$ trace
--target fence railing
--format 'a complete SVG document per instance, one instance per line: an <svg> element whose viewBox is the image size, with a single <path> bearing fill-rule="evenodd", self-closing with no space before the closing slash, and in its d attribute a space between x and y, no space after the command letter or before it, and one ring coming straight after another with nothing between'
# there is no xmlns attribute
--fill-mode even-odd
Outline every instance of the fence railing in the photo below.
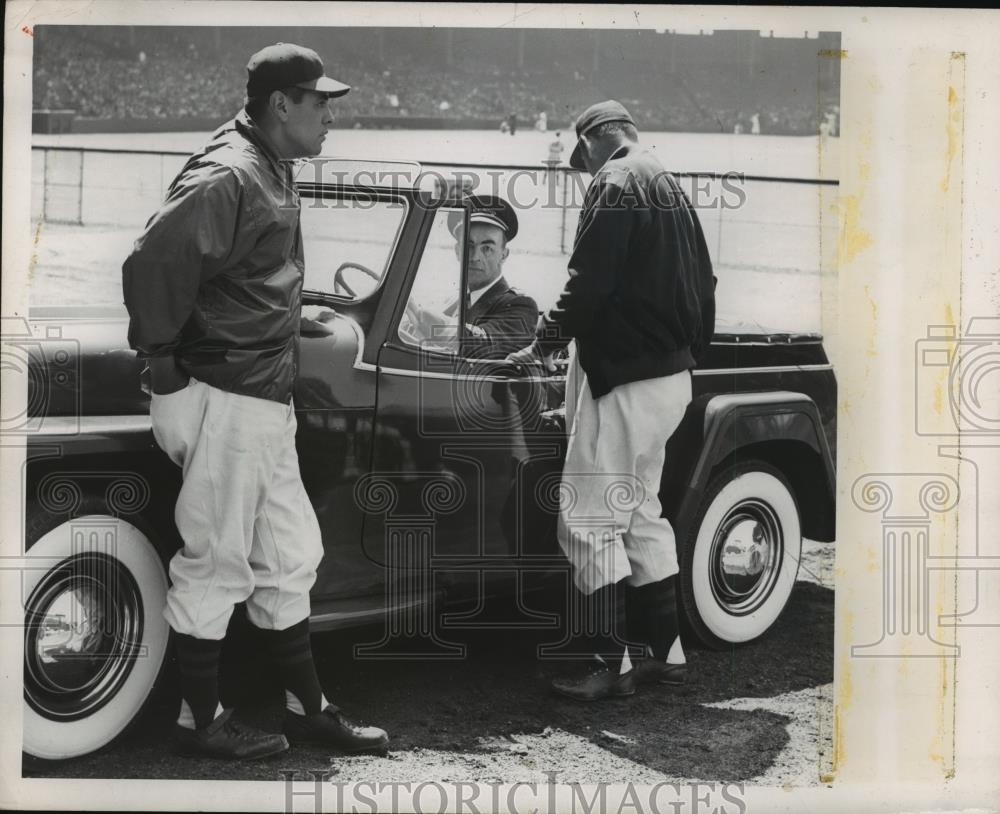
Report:
<svg viewBox="0 0 1000 814"><path fill-rule="evenodd" d="M818 325L821 295L819 276L835 267L837 232L837 180L733 174L707 171L682 171L674 173L697 209L715 267L731 303L757 298L763 305L754 318L767 319L778 315L786 295L810 310L799 324ZM163 199L168 187L188 156L185 152L96 148L32 147L32 221L102 227L134 239ZM558 281L564 279L567 253L571 250L578 214L589 177L564 166L420 163L426 173L434 173L446 182L504 196L517 207L521 227L504 272L512 284L545 274Z"/></svg>
<svg viewBox="0 0 1000 814"><path fill-rule="evenodd" d="M823 226L822 191L837 187L837 180L749 175L703 171L674 172L696 206L717 264L797 269L818 269ZM90 225L141 226L157 208L188 154L183 152L94 148L32 147L32 218L36 221ZM532 228L523 232L542 236L533 249L566 254L572 244L575 220L587 182L579 172L564 166L421 163L426 172L473 183L475 191L501 194L522 210L532 212Z"/></svg>

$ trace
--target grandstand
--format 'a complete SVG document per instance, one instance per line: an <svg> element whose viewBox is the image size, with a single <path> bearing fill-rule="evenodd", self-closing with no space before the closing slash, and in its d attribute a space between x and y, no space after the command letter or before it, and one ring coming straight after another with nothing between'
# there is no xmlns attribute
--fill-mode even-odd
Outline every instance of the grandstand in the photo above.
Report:
<svg viewBox="0 0 1000 814"><path fill-rule="evenodd" d="M46 26L35 29L34 110L74 110L73 129L91 131L138 129L187 130L207 128L230 117L243 100L244 69L249 53L276 41L294 41L314 47L323 57L329 73L351 84L355 90L337 104L337 127L409 127L494 128L512 112L529 128L539 113L546 112L549 128L566 127L581 108L598 99L616 97L631 108L641 129L664 131L816 135L824 124L828 133L836 135L839 94L839 34L822 32L790 38L754 31L723 31L687 34L670 31L618 31L374 28L305 28L86 26Z"/></svg>

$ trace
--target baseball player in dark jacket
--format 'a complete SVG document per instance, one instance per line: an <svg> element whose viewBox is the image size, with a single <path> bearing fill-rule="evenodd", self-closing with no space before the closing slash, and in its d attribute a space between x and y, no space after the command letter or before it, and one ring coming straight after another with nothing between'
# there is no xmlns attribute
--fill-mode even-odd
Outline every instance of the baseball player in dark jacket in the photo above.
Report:
<svg viewBox="0 0 1000 814"><path fill-rule="evenodd" d="M579 221L566 286L555 306L539 322L535 343L508 358L518 364L546 357L573 340L566 392L568 447L561 494L558 540L573 568L575 582L592 617L614 620L612 626L594 638L593 649L602 659L596 670L580 678L553 681L555 691L581 701L633 694L636 682L681 683L686 672L678 634L675 587L678 564L673 529L662 515L658 496L667 440L677 428L691 399L691 370L710 343L714 329L714 275L700 223L685 194L652 154L641 149L632 116L615 100L592 105L576 120L577 144L569 163L592 174ZM646 647L636 652L635 669L621 673L627 599L629 638L640 637Z"/></svg>
<svg viewBox="0 0 1000 814"><path fill-rule="evenodd" d="M333 119L328 100L348 93L349 87L325 76L321 59L310 49L281 43L260 50L248 63L247 106L187 162L123 266L123 297L130 316L129 342L148 363L152 390L150 413L155 441L184 472L174 517L184 545L170 561L171 584L164 613L174 633L180 671L181 706L176 735L181 751L205 756L242 759L268 756L290 748L285 736L261 732L237 723L220 705L218 679L220 651L235 604L244 602L263 652L276 663L286 693L285 733L291 741L315 741L344 752L384 748L388 737L381 728L353 726L324 696L314 665L309 640L310 592L323 551L319 525L301 480L295 443L296 423L292 392L299 356L299 328L304 265L298 196L293 187L289 159L317 155Z"/></svg>

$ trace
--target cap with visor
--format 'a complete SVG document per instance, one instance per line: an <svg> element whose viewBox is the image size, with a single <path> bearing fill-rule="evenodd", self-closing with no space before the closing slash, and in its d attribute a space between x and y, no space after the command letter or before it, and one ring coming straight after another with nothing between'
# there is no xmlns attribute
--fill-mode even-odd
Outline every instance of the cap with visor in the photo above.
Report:
<svg viewBox="0 0 1000 814"><path fill-rule="evenodd" d="M634 120L626 108L615 100L607 100L590 106L577 118L575 126L577 138L577 143L569 159L569 164L573 169L585 170L586 166L582 159L580 137L600 125L612 122L623 122L635 126Z"/></svg>
<svg viewBox="0 0 1000 814"><path fill-rule="evenodd" d="M247 66L248 77L246 89L247 98L266 96L273 91L293 87L319 92L331 97L343 96L351 90L349 86L325 75L323 62L314 50L294 44L278 43L266 47L255 53L250 59Z"/></svg>

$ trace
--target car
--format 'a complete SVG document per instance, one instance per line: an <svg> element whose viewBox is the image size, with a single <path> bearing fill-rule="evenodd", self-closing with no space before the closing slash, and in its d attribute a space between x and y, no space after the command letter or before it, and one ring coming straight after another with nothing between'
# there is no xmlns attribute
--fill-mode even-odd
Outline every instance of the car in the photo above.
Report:
<svg viewBox="0 0 1000 814"><path fill-rule="evenodd" d="M359 646L358 655L375 658L405 655L414 640L446 655L455 651L437 620L455 602L467 602L461 622L474 626L488 596L515 596L521 625L553 625L532 603L533 591L569 585L568 568L554 537L566 443L563 401L566 371L516 370L502 360L461 357L445 330L439 338L416 343L404 324L407 301L443 303L464 287L465 259L455 248L446 220L455 213L468 219L468 204L444 184L424 184L418 164L309 161L298 177L307 259L300 359L294 390L301 474L322 529L325 553L312 594L313 632L380 623L382 637ZM59 759L86 754L112 743L145 709L168 663L169 629L162 615L168 584L167 562L181 543L172 517L181 474L153 441L141 362L127 344L124 308L68 307L33 308L26 320L5 323L4 340L25 363L28 374L27 410L20 419L27 442L22 482L25 519L24 752L37 758ZM720 321L710 348L693 378L694 400L668 446L660 500L678 535L680 613L690 635L710 647L732 647L764 635L783 611L795 582L803 536L831 542L834 533L836 380L821 337ZM632 483L610 483L609 500L628 500Z"/></svg>

